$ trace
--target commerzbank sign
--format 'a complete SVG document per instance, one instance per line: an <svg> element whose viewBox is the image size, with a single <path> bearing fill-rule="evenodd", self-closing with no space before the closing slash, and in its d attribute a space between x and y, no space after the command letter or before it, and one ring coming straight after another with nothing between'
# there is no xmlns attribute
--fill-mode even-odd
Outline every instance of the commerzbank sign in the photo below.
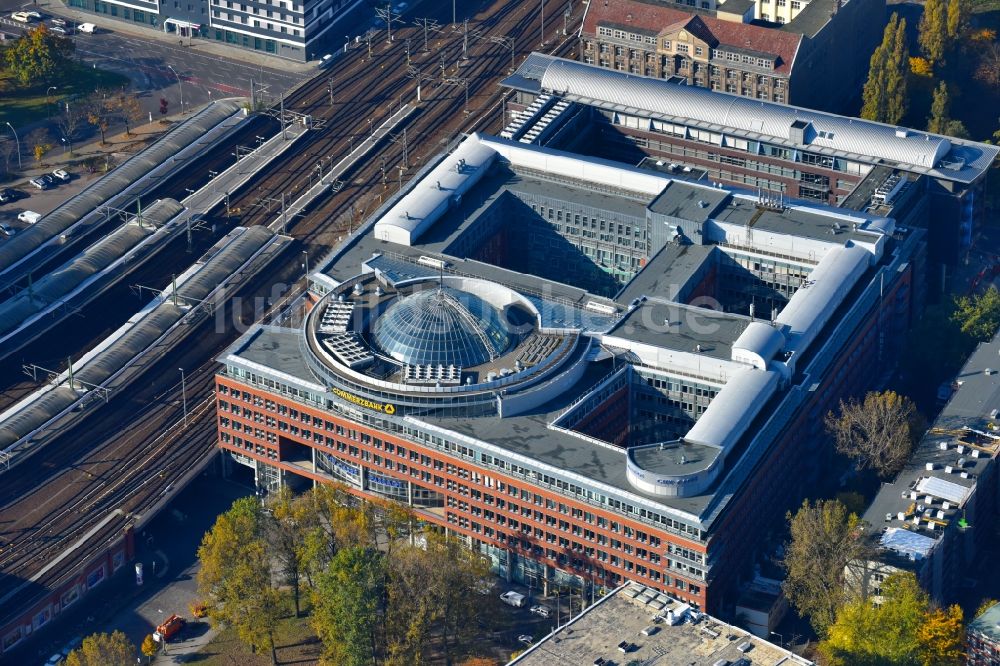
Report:
<svg viewBox="0 0 1000 666"><path fill-rule="evenodd" d="M373 401L337 388L332 388L331 392L343 399L351 403L362 407L368 409L390 415L396 414L396 408L394 404Z"/></svg>

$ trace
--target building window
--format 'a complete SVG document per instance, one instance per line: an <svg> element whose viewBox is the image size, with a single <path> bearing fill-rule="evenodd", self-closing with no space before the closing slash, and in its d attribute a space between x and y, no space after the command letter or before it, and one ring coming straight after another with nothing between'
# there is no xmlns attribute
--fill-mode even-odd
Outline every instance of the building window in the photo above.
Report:
<svg viewBox="0 0 1000 666"><path fill-rule="evenodd" d="M669 50L671 47L671 41L668 39L664 39L662 45L663 43L663 48Z"/></svg>
<svg viewBox="0 0 1000 666"><path fill-rule="evenodd" d="M686 44L678 44L676 47L676 51L679 53L689 53L689 46Z"/></svg>
<svg viewBox="0 0 1000 666"><path fill-rule="evenodd" d="M801 4L800 0L792 0L791 5L792 10L797 10L801 9Z"/></svg>
<svg viewBox="0 0 1000 666"><path fill-rule="evenodd" d="M703 56L704 52L703 48L699 46L695 46L695 55L698 56Z"/></svg>

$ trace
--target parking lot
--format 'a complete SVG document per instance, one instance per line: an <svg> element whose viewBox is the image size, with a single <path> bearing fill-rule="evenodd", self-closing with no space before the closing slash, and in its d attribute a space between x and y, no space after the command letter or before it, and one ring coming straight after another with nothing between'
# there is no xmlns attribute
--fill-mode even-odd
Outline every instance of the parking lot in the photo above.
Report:
<svg viewBox="0 0 1000 666"><path fill-rule="evenodd" d="M37 189L26 180L20 186L0 188L15 193L12 201L0 202L0 223L5 224L16 233L29 225L17 218L23 211L32 211L43 215L48 213L103 175L102 173L89 173L85 171L71 169L67 171L71 179L67 182L57 181L44 190ZM6 234L0 233L0 244L6 239Z"/></svg>

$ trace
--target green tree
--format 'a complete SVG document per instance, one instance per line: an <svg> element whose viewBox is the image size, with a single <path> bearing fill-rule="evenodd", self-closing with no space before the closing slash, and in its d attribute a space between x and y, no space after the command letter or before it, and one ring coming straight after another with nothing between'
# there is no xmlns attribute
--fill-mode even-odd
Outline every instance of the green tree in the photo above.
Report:
<svg viewBox="0 0 1000 666"><path fill-rule="evenodd" d="M147 663L159 652L159 646L151 634L147 634L144 638L140 648L143 655L147 657Z"/></svg>
<svg viewBox="0 0 1000 666"><path fill-rule="evenodd" d="M50 31L43 23L36 28L29 29L9 47L4 52L4 62L19 85L25 87L43 85L49 83L68 69L73 51L73 42Z"/></svg>
<svg viewBox="0 0 1000 666"><path fill-rule="evenodd" d="M909 71L908 48L906 34L906 20L901 18L897 23L893 36L891 49L887 58L885 83L886 91L886 114L884 122L895 124L900 123L906 114L909 105L908 76Z"/></svg>
<svg viewBox="0 0 1000 666"><path fill-rule="evenodd" d="M790 602L802 616L808 616L813 627L820 636L824 636L827 630L837 617L837 612L853 595L848 589L844 568L851 562L865 557L867 552L862 533L862 522L856 515L847 511L843 504L835 500L821 500L813 504L806 500L794 515L788 514L790 536L783 563L787 573L783 588Z"/></svg>
<svg viewBox="0 0 1000 666"><path fill-rule="evenodd" d="M950 105L950 101L946 81L941 81L934 91L931 107L931 114L928 120L928 131L939 134L945 133L949 121Z"/></svg>
<svg viewBox="0 0 1000 666"><path fill-rule="evenodd" d="M959 40L963 38L969 27L969 18L971 11L969 0L949 0L947 9L946 24L947 35L952 45L957 44Z"/></svg>
<svg viewBox="0 0 1000 666"><path fill-rule="evenodd" d="M980 295L968 296L962 296L955 299L956 308L951 318L958 324L962 333L977 341L987 341L994 336L1000 323L1000 293L995 286L991 286L987 291Z"/></svg>
<svg viewBox="0 0 1000 666"><path fill-rule="evenodd" d="M66 659L66 666L133 666L135 662L135 648L122 631L116 631L110 634L106 633L96 633L84 638L81 647L71 652Z"/></svg>
<svg viewBox="0 0 1000 666"><path fill-rule="evenodd" d="M907 76L910 66L906 42L905 27L907 23L894 12L884 30L881 44L876 48L871 57L869 75L863 89L863 106L860 115L864 118L881 122L898 123L905 114L908 103Z"/></svg>
<svg viewBox="0 0 1000 666"><path fill-rule="evenodd" d="M863 105L860 115L866 119L878 121L884 118L886 106L885 74L889 53L892 47L898 20L897 14L893 13L888 24L884 29L882 41L876 48L870 59L870 66L868 78L863 89Z"/></svg>
<svg viewBox="0 0 1000 666"><path fill-rule="evenodd" d="M270 652L271 663L276 663L274 648L273 631L280 616L279 599L271 578L271 555L264 537L264 515L261 507L254 497L237 499L228 511L218 517L213 527L204 537L198 551L200 566L197 576L198 587L201 595L212 599L210 617L213 623L224 623L234 628L242 641L249 645L254 652Z"/></svg>
<svg viewBox="0 0 1000 666"><path fill-rule="evenodd" d="M936 64L942 61L949 45L947 16L948 12L947 0L926 0L918 31L918 42L922 52L927 59Z"/></svg>
<svg viewBox="0 0 1000 666"><path fill-rule="evenodd" d="M381 629L384 623L386 591L385 557L374 548L354 546L340 549L330 563L328 570L320 576L314 595L313 626L324 646L324 662L349 666L364 666L377 663L383 648Z"/></svg>
<svg viewBox="0 0 1000 666"><path fill-rule="evenodd" d="M835 437L837 451L855 460L858 470L873 469L882 477L889 477L899 472L908 458L913 445L922 432L924 423L911 399L891 391L881 392L869 392L862 401L852 400L840 401L838 413L829 412L824 419L826 430Z"/></svg>

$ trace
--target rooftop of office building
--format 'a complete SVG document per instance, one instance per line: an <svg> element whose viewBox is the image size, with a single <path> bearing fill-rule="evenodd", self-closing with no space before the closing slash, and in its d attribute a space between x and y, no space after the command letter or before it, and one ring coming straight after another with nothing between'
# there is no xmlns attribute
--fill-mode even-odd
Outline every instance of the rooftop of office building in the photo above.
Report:
<svg viewBox="0 0 1000 666"><path fill-rule="evenodd" d="M1000 421L996 419L1000 401L1000 334L990 341L980 344L954 381L955 391L931 427L917 445L905 468L892 483L884 484L864 515L886 557L918 562L930 554L947 528L954 522L965 524L964 507L974 491L978 477L1000 450Z"/></svg>
<svg viewBox="0 0 1000 666"><path fill-rule="evenodd" d="M777 664L804 666L813 663L780 647L706 614L694 611L682 603L637 583L628 583L618 588L600 601L542 639L510 663L514 666L549 666L553 664L575 664L579 666L634 663L654 663L664 666L716 666L723 663L733 666L773 666Z"/></svg>
<svg viewBox="0 0 1000 666"><path fill-rule="evenodd" d="M892 167L949 181L969 183L981 178L1000 152L1000 148L986 144L771 102L752 99L699 87L684 85L533 52L503 85L529 92L544 92L569 101L627 114L676 123L713 133L802 150L818 155Z"/></svg>
<svg viewBox="0 0 1000 666"><path fill-rule="evenodd" d="M617 163L473 134L427 167L395 198L387 202L309 277L318 299L301 328L255 327L219 358L224 363L340 401L401 418L443 438L474 445L491 456L608 495L630 495L642 504L707 525L762 454L756 435L776 417L796 368L826 344L824 332L838 323L860 289L868 289L895 233L891 221L786 202L762 201L723 189L666 177ZM698 299L716 290L723 262L735 263L735 253L780 256L810 278L780 307L725 311L725 298L708 307ZM609 268L568 242L607 220L619 219L620 242L648 244L636 273L616 277L613 292L595 292L608 286ZM589 417L600 408L630 409L620 395L657 391L673 400L669 419L635 413L638 434L615 444ZM537 261L526 263L528 233L505 242L504 230L524 228L549 235ZM569 257L582 266L579 280L568 281L548 266ZM756 211L755 233L747 237L743 209Z"/></svg>

